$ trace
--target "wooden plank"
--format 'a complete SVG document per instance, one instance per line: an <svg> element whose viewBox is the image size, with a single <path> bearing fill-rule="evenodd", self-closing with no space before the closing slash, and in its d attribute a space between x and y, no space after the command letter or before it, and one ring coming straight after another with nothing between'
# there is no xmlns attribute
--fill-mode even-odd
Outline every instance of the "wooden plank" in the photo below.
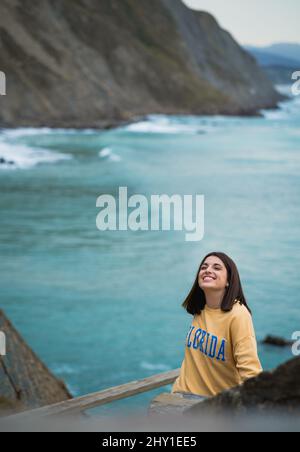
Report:
<svg viewBox="0 0 300 452"><path fill-rule="evenodd" d="M180 369L174 370L155 375L144 379L135 381L87 395L63 402L21 413L12 417L17 418L28 416L40 416L69 415L78 414L92 408L98 407L112 402L133 396L159 388L173 383L179 375Z"/></svg>

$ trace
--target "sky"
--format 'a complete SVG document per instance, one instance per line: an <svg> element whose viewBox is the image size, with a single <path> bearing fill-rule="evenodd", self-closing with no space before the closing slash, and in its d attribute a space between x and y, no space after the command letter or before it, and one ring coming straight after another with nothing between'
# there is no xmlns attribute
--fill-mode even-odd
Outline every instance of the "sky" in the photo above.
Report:
<svg viewBox="0 0 300 452"><path fill-rule="evenodd" d="M279 42L292 43L300 43L300 0L183 0L188 6L193 8L207 11L213 14L216 18L221 26L231 33L238 42L243 45L250 44L257 46L264 46Z"/></svg>

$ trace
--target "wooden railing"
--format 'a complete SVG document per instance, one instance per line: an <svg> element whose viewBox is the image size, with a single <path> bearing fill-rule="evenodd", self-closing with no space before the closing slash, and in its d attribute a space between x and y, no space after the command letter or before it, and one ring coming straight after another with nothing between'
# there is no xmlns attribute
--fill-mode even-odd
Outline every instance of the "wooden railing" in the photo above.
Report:
<svg viewBox="0 0 300 452"><path fill-rule="evenodd" d="M130 397L159 388L173 383L179 375L180 369L174 370L155 375L144 379L135 381L118 386L110 388L94 393L62 402L54 405L47 406L33 410L23 412L13 416L15 418L27 416L34 416L42 417L46 416L73 415L79 414L89 409L95 408L112 402Z"/></svg>

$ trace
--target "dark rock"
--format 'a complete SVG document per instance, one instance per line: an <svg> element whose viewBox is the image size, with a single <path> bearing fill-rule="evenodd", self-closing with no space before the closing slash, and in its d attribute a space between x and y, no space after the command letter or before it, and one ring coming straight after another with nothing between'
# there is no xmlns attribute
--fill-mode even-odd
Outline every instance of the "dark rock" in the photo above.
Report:
<svg viewBox="0 0 300 452"><path fill-rule="evenodd" d="M1 99L0 124L6 127L24 126L81 127L109 128L137 117L153 113L172 114L205 114L254 115L262 108L273 108L282 98L251 55L239 46L228 32L224 31L210 14L189 9L179 0L77 0L73 2L66 0L1 0L0 5L0 68L7 76L7 95Z"/></svg>
<svg viewBox="0 0 300 452"><path fill-rule="evenodd" d="M16 163L12 161L9 161L1 157L0 160L0 166L2 163L2 165L6 164L4 165L13 165Z"/></svg>
<svg viewBox="0 0 300 452"><path fill-rule="evenodd" d="M269 335L262 341L263 344L276 346L279 347L283 347L292 346L294 342L292 341L287 340L283 338Z"/></svg>
<svg viewBox="0 0 300 452"><path fill-rule="evenodd" d="M210 412L217 414L228 410L233 413L239 414L245 412L260 411L258 412L273 411L295 413L300 416L300 358L296 358L282 365L272 372L263 372L257 377L246 381L243 385L224 392L217 396L199 403L186 411L187 415L192 415Z"/></svg>
<svg viewBox="0 0 300 452"><path fill-rule="evenodd" d="M0 313L0 331L6 335L7 351L6 356L0 356L0 415L36 408L43 406L60 402L71 398L71 395L62 381L58 380L47 368L34 353L24 341L1 310Z"/></svg>
<svg viewBox="0 0 300 452"><path fill-rule="evenodd" d="M5 159L1 159L0 162L0 164L13 165L15 165L15 162L6 160Z"/></svg>

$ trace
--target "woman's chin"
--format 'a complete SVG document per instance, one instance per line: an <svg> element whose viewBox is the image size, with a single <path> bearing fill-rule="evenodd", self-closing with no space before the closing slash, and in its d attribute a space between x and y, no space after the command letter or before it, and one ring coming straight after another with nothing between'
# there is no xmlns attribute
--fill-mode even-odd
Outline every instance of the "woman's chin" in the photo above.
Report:
<svg viewBox="0 0 300 452"><path fill-rule="evenodd" d="M218 288L214 285L216 284L208 283L203 283L202 285L201 283L201 288L204 289L216 289Z"/></svg>

